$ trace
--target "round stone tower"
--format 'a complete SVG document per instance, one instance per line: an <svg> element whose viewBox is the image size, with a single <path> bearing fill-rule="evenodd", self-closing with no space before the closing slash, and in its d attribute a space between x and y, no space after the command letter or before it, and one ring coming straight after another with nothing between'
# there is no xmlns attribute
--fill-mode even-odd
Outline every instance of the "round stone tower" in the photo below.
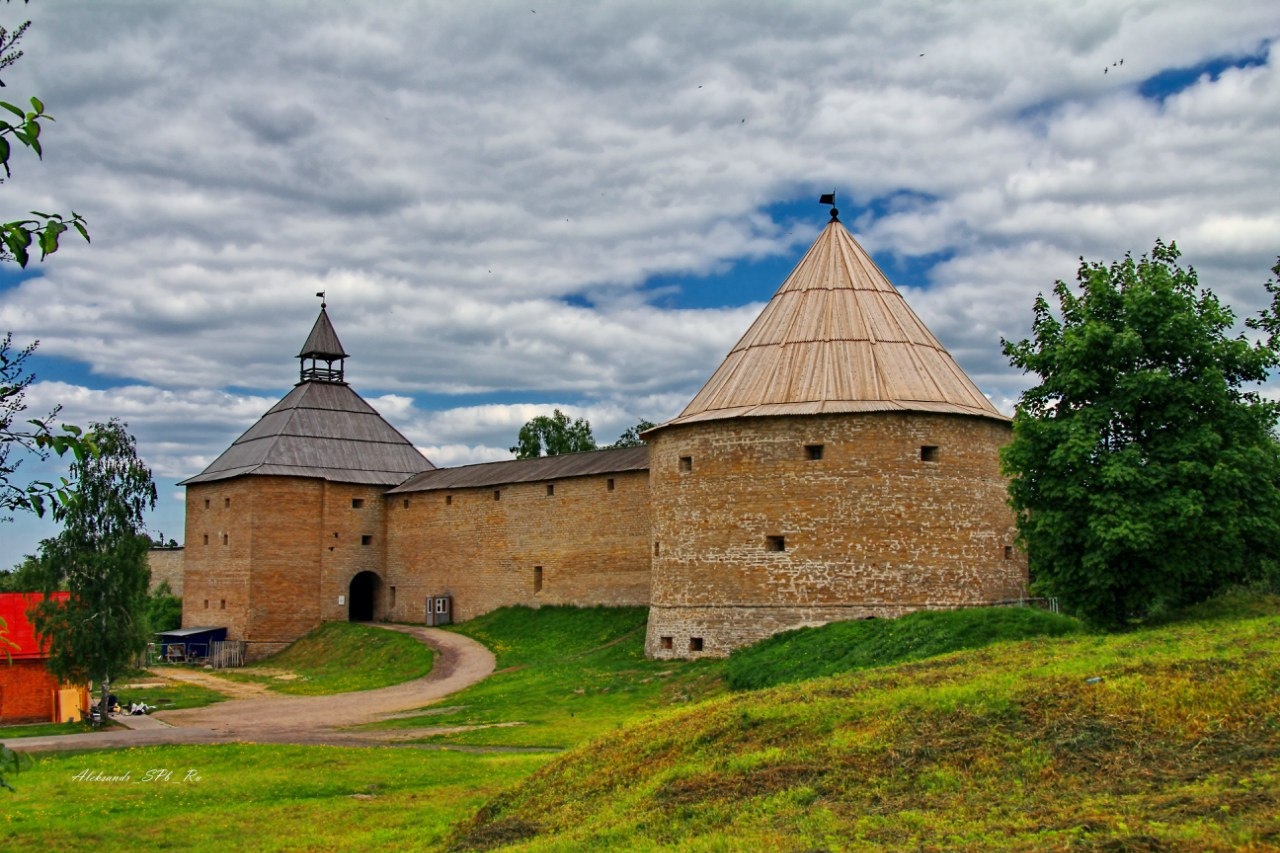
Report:
<svg viewBox="0 0 1280 853"><path fill-rule="evenodd" d="M833 213L831 221L709 381L678 417L649 431L652 534L652 595L646 649L651 657L717 656L785 629L846 619L896 616L912 610L998 603L1025 596L1027 565L1014 547L1014 520L998 464L998 450L1010 437L1010 423L972 383Z"/></svg>

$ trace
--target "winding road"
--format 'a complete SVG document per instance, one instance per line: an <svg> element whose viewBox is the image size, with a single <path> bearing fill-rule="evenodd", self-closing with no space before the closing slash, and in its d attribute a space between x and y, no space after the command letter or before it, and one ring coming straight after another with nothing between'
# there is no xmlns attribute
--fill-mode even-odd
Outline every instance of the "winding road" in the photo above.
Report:
<svg viewBox="0 0 1280 853"><path fill-rule="evenodd" d="M236 742L323 745L387 745L444 731L438 727L351 732L350 728L427 706L486 678L495 669L494 655L483 645L464 636L434 628L382 625L377 627L409 634L435 650L434 668L424 677L381 689L325 696L287 696L249 688L243 692L256 694L199 708L160 712L147 716L120 716L115 719L130 728L71 735L14 739L9 746L23 752L93 749L168 744L195 744ZM214 678L193 670L179 678L207 685Z"/></svg>

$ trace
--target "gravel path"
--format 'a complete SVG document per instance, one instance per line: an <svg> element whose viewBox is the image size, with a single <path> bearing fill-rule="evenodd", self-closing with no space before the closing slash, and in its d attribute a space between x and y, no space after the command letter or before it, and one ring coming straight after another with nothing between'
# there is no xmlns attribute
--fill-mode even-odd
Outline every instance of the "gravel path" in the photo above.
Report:
<svg viewBox="0 0 1280 853"><path fill-rule="evenodd" d="M16 739L8 745L23 752L106 748L164 744L192 744L238 742L328 745L383 745L431 734L433 729L407 729L353 732L343 730L430 704L486 678L495 668L495 658L487 648L470 638L433 628L380 625L376 626L412 635L432 648L436 655L432 671L422 678L381 689L328 696L287 696L265 692L198 708L159 712L151 716L115 718L130 729L61 736ZM216 680L216 688L226 691L226 682L198 671L186 671L182 679L205 684ZM259 693L251 687L245 692Z"/></svg>

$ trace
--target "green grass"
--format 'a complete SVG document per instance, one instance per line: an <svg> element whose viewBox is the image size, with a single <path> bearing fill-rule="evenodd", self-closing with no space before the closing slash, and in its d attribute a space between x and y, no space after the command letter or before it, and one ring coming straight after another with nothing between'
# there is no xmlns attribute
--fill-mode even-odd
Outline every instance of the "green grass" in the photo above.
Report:
<svg viewBox="0 0 1280 853"><path fill-rule="evenodd" d="M138 688L127 686L114 690L123 709L127 710L132 703L144 702L158 710L173 710L206 706L224 700L226 696L216 691L202 686L179 682L169 682L161 686ZM145 673L135 679L140 683L147 683L148 677Z"/></svg>
<svg viewBox="0 0 1280 853"><path fill-rule="evenodd" d="M32 755L32 766L10 778L16 792L1 791L5 850L44 850L217 851L249 849L257 851L436 849L452 823L472 813L484 800L522 778L548 759L546 755L506 754L478 755L444 751L389 748L359 749L239 745L159 747L67 754ZM90 781L87 777L98 773L112 777L129 776L127 781Z"/></svg>
<svg viewBox="0 0 1280 853"><path fill-rule="evenodd" d="M15 739L30 737L41 737L80 734L96 730L86 722L81 722L51 723L45 723L18 725L7 725L0 728L0 742L5 742Z"/></svg>
<svg viewBox="0 0 1280 853"><path fill-rule="evenodd" d="M1083 624L1072 618L1035 609L1007 607L915 612L896 619L872 619L842 622L784 632L732 653L725 670L725 679L734 690L756 689L931 657L957 650L979 648L997 642L1025 639L1040 636L1060 636L1082 632Z"/></svg>
<svg viewBox="0 0 1280 853"><path fill-rule="evenodd" d="M385 687L423 676L432 668L433 652L418 640L400 632L345 622L328 622L307 634L276 655L241 669L219 671L219 675L233 680L262 683L274 691L294 695L327 695Z"/></svg>
<svg viewBox="0 0 1280 853"><path fill-rule="evenodd" d="M577 850L590 849L1093 850L1227 850L1280 848L1280 601L1221 606L1211 617L1118 635L1075 635L1010 642L934 658L725 697L652 717L562 756L490 802L451 839L455 849Z"/></svg>
<svg viewBox="0 0 1280 853"><path fill-rule="evenodd" d="M450 627L485 644L496 654L498 671L485 681L449 698L443 707L426 709L424 714L380 724L383 728L433 726L462 729L428 738L437 743L504 746L565 747L614 731L627 721L663 708L683 705L723 690L720 661L680 662L647 660L643 653L647 608L511 607Z"/></svg>

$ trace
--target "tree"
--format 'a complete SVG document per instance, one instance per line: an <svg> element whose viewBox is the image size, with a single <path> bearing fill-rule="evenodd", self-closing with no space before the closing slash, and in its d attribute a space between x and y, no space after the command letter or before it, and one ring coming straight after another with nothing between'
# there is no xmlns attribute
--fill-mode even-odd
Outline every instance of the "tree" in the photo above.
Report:
<svg viewBox="0 0 1280 853"><path fill-rule="evenodd" d="M53 516L63 527L58 535L41 543L39 558L41 591L48 593L63 587L71 593L66 601L45 600L36 606L32 621L38 633L50 642L50 671L65 681L94 680L100 687L105 708L110 677L126 668L148 644L147 619L149 572L147 557L150 541L143 531L143 513L155 506L157 495L150 471L137 455L134 439L116 419L94 426L100 452L73 463L75 485L65 501L54 504Z"/></svg>
<svg viewBox="0 0 1280 853"><path fill-rule="evenodd" d="M597 446L593 436L589 422L580 417L572 421L560 410L556 408L551 416L541 415L534 417L521 428L518 435L518 444L510 448L518 460L595 450Z"/></svg>
<svg viewBox="0 0 1280 853"><path fill-rule="evenodd" d="M58 485L41 481L25 485L16 484L11 480L21 460L10 456L15 449L42 457L51 451L60 455L71 449L79 461L93 452L93 440L74 427L64 426L60 432L53 432L52 425L58 409L41 418L17 420L25 409L24 394L34 377L23 366L36 344L17 350L12 349L12 334L6 334L0 342L0 521L10 510L21 509L43 514L47 500L65 495L66 483ZM42 259L57 251L62 234L73 228L88 242L89 238L83 217L73 212L70 217L32 211L32 217L0 223L0 261L13 261L26 268L33 245L39 247ZM11 174L10 157L13 150L11 139L42 158L41 121L52 121L39 98L31 97L29 111L0 100L0 166L6 178ZM16 46L31 24L27 22L12 30L0 26L0 70L10 68L23 54Z"/></svg>
<svg viewBox="0 0 1280 853"><path fill-rule="evenodd" d="M640 446L645 442L640 438L640 434L645 431L654 427L655 424L647 420L643 419L635 425L624 431L617 441L607 447L611 449Z"/></svg>
<svg viewBox="0 0 1280 853"><path fill-rule="evenodd" d="M1280 300L1272 286L1273 306L1249 326L1271 330L1271 340L1250 343L1244 335L1229 337L1235 315L1207 289L1200 291L1195 270L1177 266L1178 248L1158 242L1150 254L1135 262L1130 255L1110 265L1080 262L1077 292L1059 280L1054 289L1061 319L1056 318L1042 294L1034 304L1033 340L1001 343L1012 364L1038 376L1041 382L1021 395L1013 422L1013 439L1001 454L1021 541L1030 557L1035 587L1100 625L1119 626L1159 605L1177 606L1204 599L1227 585L1248 580L1264 570L1280 545L1280 454L1273 432L1279 408L1245 386L1263 381L1280 361L1275 333L1280 330Z"/></svg>

